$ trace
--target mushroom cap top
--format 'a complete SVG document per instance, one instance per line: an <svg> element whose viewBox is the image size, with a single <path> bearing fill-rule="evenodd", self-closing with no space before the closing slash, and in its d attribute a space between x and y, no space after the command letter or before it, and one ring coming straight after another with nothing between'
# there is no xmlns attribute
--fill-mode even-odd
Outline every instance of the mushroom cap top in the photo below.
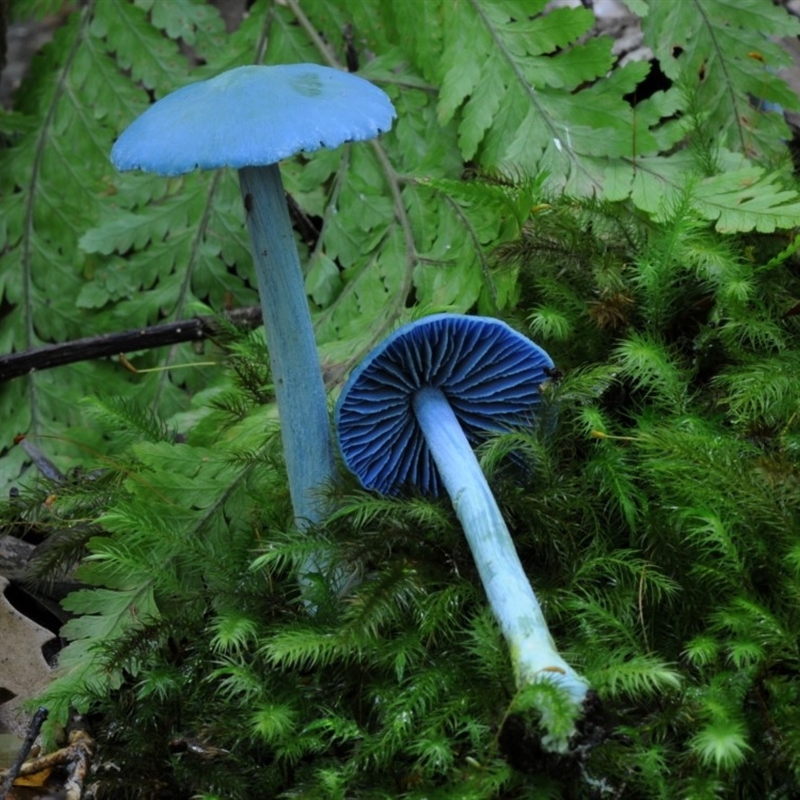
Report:
<svg viewBox="0 0 800 800"><path fill-rule="evenodd" d="M389 129L395 116L394 107L386 94L367 80L346 72L313 64L294 64L273 66L244 66L230 70L210 79L185 86L164 97L151 106L122 133L112 148L111 160L119 171L138 169L168 176L184 174L196 168L214 169L226 166L237 168L272 164L302 151L311 152L322 147L334 148L346 142L370 139Z"/></svg>
<svg viewBox="0 0 800 800"><path fill-rule="evenodd" d="M535 409L541 401L540 386L547 378L546 370L554 365L547 352L500 320L453 314L436 314L404 326L388 337L352 372L338 400L335 412L338 442L346 463L366 488L389 494L412 485L427 493L438 494L441 488L440 478L413 409L414 394L425 386L441 389L471 443L477 443L488 433L532 423Z"/></svg>

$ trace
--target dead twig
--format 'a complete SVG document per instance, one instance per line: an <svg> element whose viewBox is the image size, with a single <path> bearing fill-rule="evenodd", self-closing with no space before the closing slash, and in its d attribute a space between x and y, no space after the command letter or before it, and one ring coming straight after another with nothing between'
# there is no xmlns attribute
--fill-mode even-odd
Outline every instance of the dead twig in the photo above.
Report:
<svg viewBox="0 0 800 800"><path fill-rule="evenodd" d="M95 744L93 738L84 730L78 729L70 732L69 745L46 755L37 757L23 763L17 769L17 773L10 779L10 771L4 783L10 782L4 794L0 794L0 800L5 800L6 795L12 787L14 780L50 771L56 767L65 767L67 772L63 787L63 800L81 800L84 783L88 773Z"/></svg>
<svg viewBox="0 0 800 800"><path fill-rule="evenodd" d="M47 718L48 714L48 710L44 707L40 707L33 716L21 748L14 761L5 776L0 789L0 800L5 800L16 779L21 773L24 768L26 759L40 731L42 725Z"/></svg>
<svg viewBox="0 0 800 800"><path fill-rule="evenodd" d="M145 328L95 336L41 347L0 357L0 383L37 371L86 360L116 356L122 353L148 349L189 341L196 341L219 335L221 328L219 319L203 316L181 321L161 324ZM253 328L261 324L261 311L259 307L246 307L226 313L225 319L233 325Z"/></svg>

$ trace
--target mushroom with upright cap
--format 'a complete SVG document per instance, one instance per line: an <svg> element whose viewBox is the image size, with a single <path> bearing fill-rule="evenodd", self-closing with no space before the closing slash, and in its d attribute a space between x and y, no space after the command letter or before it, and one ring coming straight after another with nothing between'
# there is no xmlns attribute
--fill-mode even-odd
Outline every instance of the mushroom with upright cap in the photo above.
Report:
<svg viewBox="0 0 800 800"><path fill-rule="evenodd" d="M589 685L557 652L539 603L524 572L507 527L470 444L487 433L530 423L541 398L539 389L553 363L545 351L499 320L459 315L439 314L408 324L387 338L352 372L336 406L336 427L340 449L346 462L365 488L389 494L410 486L435 494L444 486L463 527L490 604L509 647L517 684L520 688L546 679L562 687L578 707L584 702Z"/></svg>
<svg viewBox="0 0 800 800"><path fill-rule="evenodd" d="M112 163L121 171L138 169L172 177L198 169L215 169L228 166L237 169L250 234L285 453L295 519L300 526L317 523L325 516L318 497L320 487L330 480L334 471L333 447L324 388L300 264L277 162L295 154L372 138L389 129L396 112L386 94L376 86L354 75L312 63L274 66L243 66L177 90L154 103L122 133L111 150Z"/></svg>

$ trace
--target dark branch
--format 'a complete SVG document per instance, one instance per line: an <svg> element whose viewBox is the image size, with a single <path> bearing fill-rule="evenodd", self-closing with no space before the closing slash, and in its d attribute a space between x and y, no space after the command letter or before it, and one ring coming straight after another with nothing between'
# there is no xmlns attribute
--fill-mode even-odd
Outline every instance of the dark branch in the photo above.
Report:
<svg viewBox="0 0 800 800"><path fill-rule="evenodd" d="M31 350L0 357L0 383L36 371L81 361L118 355L124 353L213 337L221 332L220 321L213 317L197 317L186 320L157 325L141 329L101 335L45 346ZM261 324L261 311L258 306L235 309L225 315L226 320L236 326L255 327Z"/></svg>
<svg viewBox="0 0 800 800"><path fill-rule="evenodd" d="M44 707L40 707L34 714L22 746L8 772L5 776L2 785L0 785L0 800L5 800L12 789L15 780L19 774L22 767L39 734L42 725L48 716L48 709Z"/></svg>

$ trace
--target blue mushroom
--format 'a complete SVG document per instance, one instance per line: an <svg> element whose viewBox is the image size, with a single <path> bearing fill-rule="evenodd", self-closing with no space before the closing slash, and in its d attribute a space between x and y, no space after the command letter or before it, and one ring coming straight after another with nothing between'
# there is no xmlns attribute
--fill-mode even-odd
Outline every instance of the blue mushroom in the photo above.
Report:
<svg viewBox="0 0 800 800"><path fill-rule="evenodd" d="M521 688L546 679L562 687L577 707L583 704L589 685L557 652L539 603L524 572L507 527L473 451L473 445L489 432L530 424L541 399L539 388L553 364L546 352L499 320L441 313L404 326L379 345L352 373L336 405L336 426L339 445L346 463L366 488L389 494L410 486L435 495L444 487L462 524L490 604L509 647L517 685Z"/></svg>
<svg viewBox="0 0 800 800"><path fill-rule="evenodd" d="M318 491L334 474L334 458L326 398L300 264L277 162L295 154L372 138L389 129L396 113L386 93L367 81L352 74L312 64L244 66L177 90L152 105L121 134L112 149L111 160L120 171L137 169L173 177L194 169L237 168L254 258L296 523L301 526L318 523L324 516Z"/></svg>

